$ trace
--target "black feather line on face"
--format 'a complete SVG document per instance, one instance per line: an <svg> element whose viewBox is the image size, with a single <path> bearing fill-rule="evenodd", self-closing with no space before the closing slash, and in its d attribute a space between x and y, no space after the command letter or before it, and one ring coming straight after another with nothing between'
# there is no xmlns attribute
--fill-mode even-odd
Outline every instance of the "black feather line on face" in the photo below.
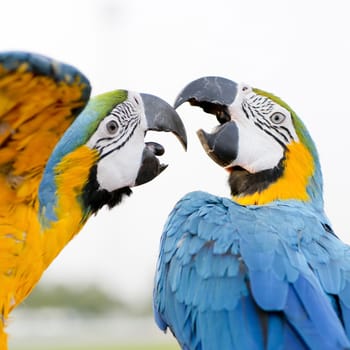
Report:
<svg viewBox="0 0 350 350"><path fill-rule="evenodd" d="M97 180L97 164L91 168L88 181L83 190L82 198L83 204L85 209L92 214L96 213L100 209L106 204L111 210L115 206L120 203L125 196L130 196L133 191L129 187L125 187L115 190L111 192L104 189L100 189Z"/></svg>
<svg viewBox="0 0 350 350"><path fill-rule="evenodd" d="M277 166L271 169L264 170L256 173L251 173L246 170L242 168L234 168L230 175L228 180L230 187L231 191L231 195L236 196L252 195L252 194L263 191L267 188L273 183L277 181L283 174L284 168L284 162L285 158L282 158Z"/></svg>

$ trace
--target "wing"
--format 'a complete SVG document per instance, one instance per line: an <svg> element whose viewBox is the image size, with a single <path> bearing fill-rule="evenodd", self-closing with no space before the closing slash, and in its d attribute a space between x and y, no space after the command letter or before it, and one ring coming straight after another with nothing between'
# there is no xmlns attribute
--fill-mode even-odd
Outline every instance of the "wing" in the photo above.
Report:
<svg viewBox="0 0 350 350"><path fill-rule="evenodd" d="M314 238L307 243L307 249L304 249L304 254L310 266L320 282L323 289L329 296L334 309L338 315L344 326L347 335L350 340L350 247L337 238L332 231L329 225L325 225L325 230L326 234L318 235L317 240Z"/></svg>
<svg viewBox="0 0 350 350"><path fill-rule="evenodd" d="M0 214L0 284L1 288L0 299L1 316L3 320L7 318L8 312L28 294L40 277L45 267L42 260L43 253L37 212L38 206L37 195L39 185L45 165L56 143L85 105L89 98L90 88L88 80L74 68L39 55L21 52L0 53Z"/></svg>
<svg viewBox="0 0 350 350"><path fill-rule="evenodd" d="M344 349L350 346L341 324L319 282L309 266L301 247L305 238L305 248L320 225L312 215L302 214L290 205L251 207L240 206L227 199L220 198L201 192L194 192L184 197L170 215L161 240L161 250L157 268L154 295L155 318L161 329L170 328L183 348L189 350L224 349ZM313 233L308 237L309 224Z"/></svg>
<svg viewBox="0 0 350 350"><path fill-rule="evenodd" d="M31 203L35 201L40 180L46 163L56 143L85 105L89 98L90 92L90 85L86 77L73 67L40 55L22 52L0 53L0 185L1 199L0 208L19 203ZM1 208L0 216L7 211Z"/></svg>

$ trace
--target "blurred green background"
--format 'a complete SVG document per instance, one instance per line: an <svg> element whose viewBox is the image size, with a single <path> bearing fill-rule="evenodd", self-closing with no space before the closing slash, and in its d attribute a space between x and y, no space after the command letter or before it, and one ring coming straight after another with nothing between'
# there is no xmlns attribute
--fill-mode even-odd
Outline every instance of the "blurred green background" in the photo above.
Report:
<svg viewBox="0 0 350 350"><path fill-rule="evenodd" d="M108 346L88 346L84 347L80 346L74 347L65 347L55 346L47 348L48 347L14 347L13 350L70 350L178 350L179 347L166 344L157 345L153 344L145 345L128 345L118 344L120 345Z"/></svg>
<svg viewBox="0 0 350 350"><path fill-rule="evenodd" d="M179 348L171 334L163 334L156 326L153 320L152 310L150 301L131 305L111 296L95 285L87 286L79 289L60 285L39 284L30 296L17 308L10 319L9 330L10 350L125 350L174 350Z"/></svg>
<svg viewBox="0 0 350 350"><path fill-rule="evenodd" d="M174 345L164 344L154 344L140 345L142 344L136 345L128 345L118 344L120 345L102 346L75 346L77 347L71 346L57 346L43 347L39 346L31 347L26 346L20 347L13 347L13 350L176 350L180 348Z"/></svg>
<svg viewBox="0 0 350 350"><path fill-rule="evenodd" d="M75 347L65 347L55 346L47 348L48 347L14 347L13 350L70 350L178 350L179 347L171 345L166 344L162 344L154 345L156 344L142 345L124 345L120 344L113 346L89 346L83 347L79 346Z"/></svg>

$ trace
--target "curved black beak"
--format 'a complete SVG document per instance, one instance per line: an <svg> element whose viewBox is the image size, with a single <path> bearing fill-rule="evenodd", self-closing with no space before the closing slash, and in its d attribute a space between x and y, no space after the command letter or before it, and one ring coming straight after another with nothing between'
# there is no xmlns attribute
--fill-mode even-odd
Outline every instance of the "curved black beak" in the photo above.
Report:
<svg viewBox="0 0 350 350"><path fill-rule="evenodd" d="M218 108L221 106L228 106L233 103L237 94L237 83L225 78L210 76L208 77L203 77L196 80L187 85L180 93L174 103L174 107L177 108L185 102L189 102L193 105L202 107L206 113L215 114L215 110L210 108L210 104L213 109L216 104ZM208 110L205 108L208 107Z"/></svg>
<svg viewBox="0 0 350 350"><path fill-rule="evenodd" d="M212 159L218 164L223 167L228 167L236 159L238 151L238 130L236 124L232 121L224 123L225 124L221 125L212 133L207 133L202 129L197 132L197 134L203 147L210 158Z"/></svg>
<svg viewBox="0 0 350 350"><path fill-rule="evenodd" d="M141 97L143 102L147 125L147 130L170 132L176 135L176 136L186 151L187 146L187 138L185 128L178 114L173 107L163 100L153 95L141 93ZM143 151L142 160L135 183L135 186L143 184L150 181L160 174L160 173L168 166L160 163L157 157L163 154L165 150L162 145L154 142L147 142Z"/></svg>
<svg viewBox="0 0 350 350"><path fill-rule="evenodd" d="M148 130L171 132L175 134L184 148L187 149L187 138L185 128L178 114L173 107L163 100L153 95L147 94L140 94L144 104L145 113L147 121Z"/></svg>
<svg viewBox="0 0 350 350"><path fill-rule="evenodd" d="M221 166L226 167L230 165L237 156L238 150L238 140L239 136L238 129L235 122L231 120L231 117L228 108L234 101L238 92L238 85L234 82L226 78L210 76L197 79L186 86L180 93L175 101L174 105L175 109L185 102L189 102L192 105L201 107L205 112L216 115L217 119L221 125L211 133L207 133L201 129L197 133L202 145L209 156Z"/></svg>
<svg viewBox="0 0 350 350"><path fill-rule="evenodd" d="M160 144L152 142L147 142L142 155L142 161L141 166L139 169L137 177L135 182L135 186L141 185L150 181L159 175L167 166L167 165L159 163L157 156L164 154L164 148ZM161 150L161 152L158 151Z"/></svg>

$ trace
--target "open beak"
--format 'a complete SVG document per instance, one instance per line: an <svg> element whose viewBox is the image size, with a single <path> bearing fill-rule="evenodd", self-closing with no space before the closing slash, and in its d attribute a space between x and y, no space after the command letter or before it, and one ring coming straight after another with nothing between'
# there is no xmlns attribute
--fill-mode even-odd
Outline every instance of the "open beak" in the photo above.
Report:
<svg viewBox="0 0 350 350"><path fill-rule="evenodd" d="M205 112L216 115L218 121L220 125L211 133L207 133L201 129L197 132L200 141L206 152L215 162L224 167L228 167L236 159L238 151L238 143L239 133L236 123L231 118L228 107L233 103L237 95L238 89L238 85L234 82L225 78L219 77L202 77L188 84L179 94L173 106L177 108L183 103L188 102L192 105L201 107Z"/></svg>
<svg viewBox="0 0 350 350"><path fill-rule="evenodd" d="M140 93L143 102L147 124L147 130L171 132L177 137L186 151L187 145L187 138L185 128L177 112L165 101L153 95ZM150 181L160 174L167 166L167 165L160 163L157 157L164 153L164 149L162 145L154 142L147 142L143 151L142 158L142 162L135 182L135 186L143 184Z"/></svg>

